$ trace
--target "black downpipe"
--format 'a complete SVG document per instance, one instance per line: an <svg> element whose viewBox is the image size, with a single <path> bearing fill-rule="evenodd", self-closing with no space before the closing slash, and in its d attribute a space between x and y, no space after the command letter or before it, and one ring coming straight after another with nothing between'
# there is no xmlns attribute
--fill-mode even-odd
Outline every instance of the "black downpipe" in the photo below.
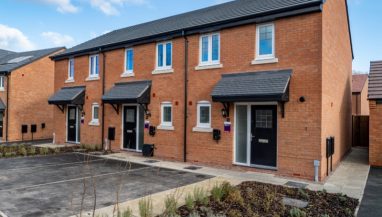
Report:
<svg viewBox="0 0 382 217"><path fill-rule="evenodd" d="M10 75L8 72L6 81L7 86L6 91L7 91L6 96L6 142L8 142L8 133L9 129L8 131L9 121L9 95L10 79Z"/></svg>
<svg viewBox="0 0 382 217"><path fill-rule="evenodd" d="M183 30L182 34L184 37L184 47L185 51L184 68L184 139L183 158L184 162L187 162L187 134L188 112L188 39L184 31Z"/></svg>
<svg viewBox="0 0 382 217"><path fill-rule="evenodd" d="M101 123L102 121L101 132L101 142L102 150L104 150L104 133L105 129L104 122L105 113L104 109L105 107L103 102L101 102L102 110L102 118ZM105 70L106 60L106 56L105 52L102 52L103 59L102 80L102 96L104 95L105 91L105 74L106 76Z"/></svg>

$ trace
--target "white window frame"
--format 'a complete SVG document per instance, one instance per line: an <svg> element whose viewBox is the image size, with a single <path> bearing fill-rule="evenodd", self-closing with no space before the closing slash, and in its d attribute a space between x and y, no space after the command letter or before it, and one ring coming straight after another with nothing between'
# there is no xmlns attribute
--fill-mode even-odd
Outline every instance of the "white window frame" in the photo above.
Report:
<svg viewBox="0 0 382 217"><path fill-rule="evenodd" d="M93 75L92 72L91 59L97 57L98 59L98 65L99 63L99 56L100 55L97 54L89 56L89 78L99 78L99 64L98 66L98 73L96 70ZM97 67L97 61L94 61L94 69L96 69Z"/></svg>
<svg viewBox="0 0 382 217"><path fill-rule="evenodd" d="M6 76L2 75L0 77L0 91L4 91L5 89L5 77Z"/></svg>
<svg viewBox="0 0 382 217"><path fill-rule="evenodd" d="M256 26L256 60L262 60L271 59L275 59L275 27L274 23L267 23L265 24L261 24ZM260 28L264 27L268 27L266 26L271 26L272 28L272 54L262 55L260 55Z"/></svg>
<svg viewBox="0 0 382 217"><path fill-rule="evenodd" d="M66 80L70 81L73 81L74 79L74 58L70 58L68 62L68 79ZM71 74L71 64L73 64L73 71ZM70 75L73 74L72 76Z"/></svg>
<svg viewBox="0 0 382 217"><path fill-rule="evenodd" d="M211 33L209 34L205 34L200 36L199 43L199 66L214 65L216 65L220 64L221 54L221 40L220 33ZM219 41L219 46L218 53L219 59L217 60L212 60L212 54L213 50L212 45L212 39L214 35L218 35ZM203 42L202 40L204 37L208 37L208 61L203 61L203 50L202 48Z"/></svg>
<svg viewBox="0 0 382 217"><path fill-rule="evenodd" d="M92 109L91 115L92 113L92 119L90 123L89 124L89 125L93 125L98 126L99 124L99 117L100 107L98 103L94 103L93 102L92 107L91 111ZM98 108L98 118L94 118L95 110L95 108Z"/></svg>
<svg viewBox="0 0 382 217"><path fill-rule="evenodd" d="M161 126L164 127L173 127L173 107L171 102L164 102L162 103L161 104ZM165 122L164 119L164 108L166 107L170 107L171 109L171 122Z"/></svg>
<svg viewBox="0 0 382 217"><path fill-rule="evenodd" d="M203 128L210 129L211 127L211 103L208 101L200 101L199 103L198 101L197 108L197 126L195 127L199 128ZM201 123L200 120L200 114L201 116L200 109L202 107L209 107L209 123Z"/></svg>
<svg viewBox="0 0 382 217"><path fill-rule="evenodd" d="M163 42L157 43L156 48L156 70L160 71L161 70L170 70L172 69L173 61L173 45L172 41L167 41ZM171 45L171 64L170 66L166 66L167 58L167 53L166 44L167 44L170 43ZM159 58L158 51L159 45L163 45L164 49L163 50L163 66L160 67L158 64L159 62Z"/></svg>
<svg viewBox="0 0 382 217"><path fill-rule="evenodd" d="M122 74L126 75L130 75L134 73L134 49L132 48L126 48L125 51L124 69L124 73ZM127 69L127 61L128 61L127 57L127 53L128 51L132 51L133 53L133 69L131 70Z"/></svg>

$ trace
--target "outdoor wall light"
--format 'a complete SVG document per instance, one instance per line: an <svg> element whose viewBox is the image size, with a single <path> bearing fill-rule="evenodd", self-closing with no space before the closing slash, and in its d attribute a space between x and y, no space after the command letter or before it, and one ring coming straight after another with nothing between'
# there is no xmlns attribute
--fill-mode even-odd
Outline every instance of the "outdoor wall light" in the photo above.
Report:
<svg viewBox="0 0 382 217"><path fill-rule="evenodd" d="M223 118L227 118L228 115L227 114L226 108L225 110L224 107L221 111Z"/></svg>
<svg viewBox="0 0 382 217"><path fill-rule="evenodd" d="M147 120L150 116L151 118L151 112L148 110L145 111L146 118Z"/></svg>

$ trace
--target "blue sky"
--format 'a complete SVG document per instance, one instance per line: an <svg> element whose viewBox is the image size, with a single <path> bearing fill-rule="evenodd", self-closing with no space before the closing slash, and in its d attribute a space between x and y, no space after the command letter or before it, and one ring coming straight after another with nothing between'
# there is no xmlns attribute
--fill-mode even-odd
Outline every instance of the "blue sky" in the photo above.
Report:
<svg viewBox="0 0 382 217"><path fill-rule="evenodd" d="M70 47L105 33L112 30L160 18L228 1L226 0L1 0L0 5L0 48L17 51L36 49L58 46ZM374 0L348 0L349 6L355 58L352 68L357 71L368 72L370 60L382 60L382 1Z"/></svg>

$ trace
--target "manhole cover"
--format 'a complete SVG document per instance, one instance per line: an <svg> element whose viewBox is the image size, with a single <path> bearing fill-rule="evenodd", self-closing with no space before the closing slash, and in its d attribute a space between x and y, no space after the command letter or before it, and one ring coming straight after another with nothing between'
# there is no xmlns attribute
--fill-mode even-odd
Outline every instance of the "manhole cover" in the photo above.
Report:
<svg viewBox="0 0 382 217"><path fill-rule="evenodd" d="M150 164L154 163L158 163L160 161L154 160L147 160L143 162L147 163L151 163Z"/></svg>
<svg viewBox="0 0 382 217"><path fill-rule="evenodd" d="M185 167L184 169L191 170L198 170L202 168L203 167L193 166L187 166L189 167Z"/></svg>
<svg viewBox="0 0 382 217"><path fill-rule="evenodd" d="M297 182L289 181L284 185L297 188L305 188L309 185L308 184Z"/></svg>

